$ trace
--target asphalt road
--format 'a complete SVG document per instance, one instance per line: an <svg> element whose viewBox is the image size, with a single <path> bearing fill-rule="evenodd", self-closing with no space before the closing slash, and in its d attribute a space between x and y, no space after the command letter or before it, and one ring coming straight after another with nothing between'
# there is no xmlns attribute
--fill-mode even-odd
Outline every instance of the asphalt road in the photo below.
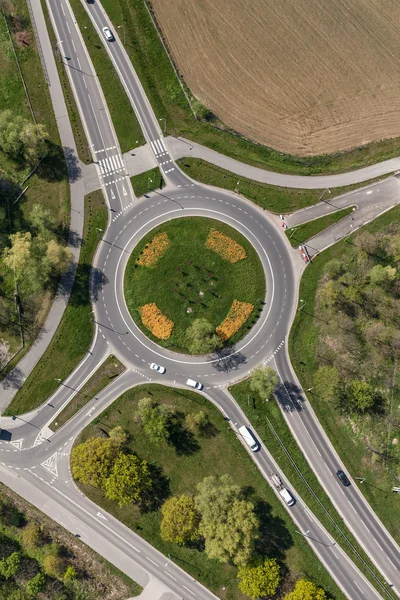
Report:
<svg viewBox="0 0 400 600"><path fill-rule="evenodd" d="M189 593L202 598L212 597L211 593L192 580L171 561L166 569L161 569L163 557L139 537L108 515L105 521L95 513L96 507L76 490L69 475L68 454L73 440L80 430L124 389L155 378L148 365L154 360L167 367L167 376L156 380L183 386L188 375L203 382L207 396L223 410L234 428L247 420L224 388L247 373L252 367L262 362L276 367L283 382L278 398L288 421L318 477L356 537L396 592L400 589L400 568L399 549L369 507L354 484L344 492L333 472L340 466L338 458L300 390L286 354L286 340L297 299L294 252L289 249L280 229L261 209L237 196L196 184L182 173L166 151L159 125L137 78L118 40L106 45L131 99L147 139L168 183L167 188L140 201L135 200L121 157L119 146L96 78L66 0L48 0L64 56L81 112L110 212L109 224L95 257L94 266L99 276L92 279L92 290L96 336L90 351L81 364L41 409L12 421L2 419L3 437L0 452L8 455L3 467L15 471L39 492L44 492L62 511L66 511L85 527L90 545L90 530L104 537L104 544L113 544L128 556L136 545L133 562L153 575L182 598L184 585ZM267 285L265 304L256 325L246 337L224 356L189 357L164 350L146 338L133 322L126 308L123 293L123 272L131 250L145 233L166 220L192 215L200 215L219 219L237 228L251 241L259 255L265 270ZM305 506L294 489L298 501L290 514L321 560L350 599L379 597ZM126 373L51 438L47 426L56 413L75 394L105 357L112 351L129 367ZM265 476L278 469L264 448L251 456ZM98 2L86 6L99 29L107 23Z"/></svg>

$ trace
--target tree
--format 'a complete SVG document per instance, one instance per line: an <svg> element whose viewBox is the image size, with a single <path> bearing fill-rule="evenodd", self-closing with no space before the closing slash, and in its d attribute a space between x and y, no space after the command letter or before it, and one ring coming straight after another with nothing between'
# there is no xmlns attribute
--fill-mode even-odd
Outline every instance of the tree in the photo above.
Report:
<svg viewBox="0 0 400 600"><path fill-rule="evenodd" d="M47 231L49 230L51 231L55 229L56 225L54 218L51 215L49 211L39 204L35 204L32 209L29 215L29 220L32 228L39 232Z"/></svg>
<svg viewBox="0 0 400 600"><path fill-rule="evenodd" d="M189 351L193 354L205 354L213 352L222 346L223 343L215 331L214 327L204 318L199 318L194 320L192 324L186 329L186 340Z"/></svg>
<svg viewBox="0 0 400 600"><path fill-rule="evenodd" d="M205 429L209 422L207 414L203 411L199 411L198 413L188 413L185 418L185 422L187 429L193 433L198 433Z"/></svg>
<svg viewBox="0 0 400 600"><path fill-rule="evenodd" d="M39 572L32 578L28 581L26 586L26 590L29 595L33 597L37 596L44 587L46 583L46 578L43 574Z"/></svg>
<svg viewBox="0 0 400 600"><path fill-rule="evenodd" d="M150 440L156 443L160 443L169 439L169 426L171 417L173 413L172 409L165 405L153 405L151 398L144 398L138 401L138 409L135 414L136 419L140 422L146 434Z"/></svg>
<svg viewBox="0 0 400 600"><path fill-rule="evenodd" d="M15 159L23 159L29 163L33 164L46 155L47 151L45 139L48 135L43 124L36 124L18 115L14 115L9 109L0 113L0 149L5 153Z"/></svg>
<svg viewBox="0 0 400 600"><path fill-rule="evenodd" d="M54 240L50 240L47 245L46 258L49 262L54 272L58 274L62 274L69 270L74 258L72 251L66 246L60 244Z"/></svg>
<svg viewBox="0 0 400 600"><path fill-rule="evenodd" d="M152 481L146 461L142 461L135 455L130 454L125 456L121 451L116 459L109 476L105 481L105 493L108 499L117 501L120 507L135 502L139 502L143 500L144 496L152 486Z"/></svg>
<svg viewBox="0 0 400 600"><path fill-rule="evenodd" d="M65 582L69 582L75 580L77 577L77 573L76 568L72 565L68 565L68 566L65 571L63 578Z"/></svg>
<svg viewBox="0 0 400 600"><path fill-rule="evenodd" d="M336 303L340 295L340 287L337 281L329 279L324 283L318 287L317 292L317 296L319 304L322 308L332 308Z"/></svg>
<svg viewBox="0 0 400 600"><path fill-rule="evenodd" d="M169 498L163 505L161 509L162 519L160 528L162 540L172 542L182 545L189 541L196 541L199 537L199 529L200 516L196 509L193 496L182 494L181 496Z"/></svg>
<svg viewBox="0 0 400 600"><path fill-rule="evenodd" d="M215 558L223 562L230 562L239 566L247 564L251 556L259 525L252 503L240 499L240 488L232 483L231 477L224 475L218 480L213 476L207 477L197 485L197 494L195 498L195 505L201 516L199 532L205 539L205 547L207 554L210 558Z"/></svg>
<svg viewBox="0 0 400 600"><path fill-rule="evenodd" d="M322 588L318 588L315 584L310 581L302 579L297 581L294 590L285 596L283 600L325 600L326 596L325 592Z"/></svg>
<svg viewBox="0 0 400 600"><path fill-rule="evenodd" d="M128 436L121 426L116 426L109 431L109 436L113 443L117 444L118 448L122 447L126 444Z"/></svg>
<svg viewBox="0 0 400 600"><path fill-rule="evenodd" d="M39 525L31 520L25 527L22 533L22 542L24 547L30 549L36 548L39 544L41 540L41 534Z"/></svg>
<svg viewBox="0 0 400 600"><path fill-rule="evenodd" d="M74 447L71 453L71 466L73 477L85 484L89 484L99 488L103 488L106 479L109 475L118 452L118 446L110 439L97 437L90 438L85 442Z"/></svg>
<svg viewBox="0 0 400 600"><path fill-rule="evenodd" d="M337 398L339 392L340 380L338 371L336 367L324 365L324 366L319 367L315 374L313 379L314 387L314 393L321 397L325 402L334 402Z"/></svg>
<svg viewBox="0 0 400 600"><path fill-rule="evenodd" d="M50 555L46 555L43 560L43 568L45 573L50 576L56 578L61 578L63 574L65 569L64 560L60 556Z"/></svg>
<svg viewBox="0 0 400 600"><path fill-rule="evenodd" d="M20 552L14 552L7 557L0 560L0 574L3 578L7 580L10 578L15 576L18 571L20 565L21 557Z"/></svg>
<svg viewBox="0 0 400 600"><path fill-rule="evenodd" d="M347 389L347 398L351 408L359 412L364 413L372 409L376 403L378 399L376 392L370 384L364 381L358 380L352 380Z"/></svg>
<svg viewBox="0 0 400 600"><path fill-rule="evenodd" d="M276 373L271 367L267 366L264 367L260 366L252 370L250 381L250 389L254 392L258 393L261 397L268 400L271 395L275 390L277 386L279 381L278 377Z"/></svg>
<svg viewBox="0 0 400 600"><path fill-rule="evenodd" d="M11 247L9 248L5 248L3 252L3 259L6 266L20 274L25 267L30 257L30 253L32 241L32 237L30 232L20 233L22 232L18 232L10 235Z"/></svg>
<svg viewBox="0 0 400 600"><path fill-rule="evenodd" d="M253 599L266 596L271 596L275 594L281 580L280 572L280 568L275 559L267 559L263 563L257 566L240 567L237 576L240 579L239 588L243 593Z"/></svg>

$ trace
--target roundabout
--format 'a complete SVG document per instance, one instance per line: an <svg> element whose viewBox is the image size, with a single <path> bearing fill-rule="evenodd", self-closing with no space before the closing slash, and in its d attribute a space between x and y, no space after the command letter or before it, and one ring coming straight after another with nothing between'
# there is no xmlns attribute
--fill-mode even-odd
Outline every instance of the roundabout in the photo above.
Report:
<svg viewBox="0 0 400 600"><path fill-rule="evenodd" d="M265 297L265 279L260 259L251 244L238 232L220 221L207 218L191 217L172 220L156 228L146 235L135 248L127 265L124 280L125 299L129 310L135 322L150 339L164 347L190 354L201 353L192 350L188 341L188 329L199 319L205 319L213 332L217 344L231 345L237 342L249 331L261 312Z"/></svg>

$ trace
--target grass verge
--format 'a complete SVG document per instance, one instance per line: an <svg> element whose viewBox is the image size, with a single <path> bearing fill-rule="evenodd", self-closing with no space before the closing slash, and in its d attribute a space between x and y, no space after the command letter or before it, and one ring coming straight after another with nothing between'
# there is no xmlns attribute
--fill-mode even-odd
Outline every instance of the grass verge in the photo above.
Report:
<svg viewBox="0 0 400 600"><path fill-rule="evenodd" d="M98 242L96 227L105 229L107 222L107 212L101 190L85 196L85 218L82 247L76 276L70 299L59 326L48 348L4 413L6 415L18 415L34 409L42 404L55 390L59 383L53 380L55 375L64 380L77 365L89 348L93 337L93 325L89 313L90 304L89 281L92 261Z"/></svg>
<svg viewBox="0 0 400 600"><path fill-rule="evenodd" d="M86 164L92 163L92 158L88 149L89 146L77 106L67 74L63 63L61 62L59 53L54 52L57 42L56 38L48 12L46 0L41 0L41 4L43 10L47 28L53 50L58 73L63 91L65 103L66 103L69 119L74 137L75 142L80 160Z"/></svg>
<svg viewBox="0 0 400 600"><path fill-rule="evenodd" d="M137 197L143 196L144 194L148 193L153 190L160 189L164 187L165 183L161 173L158 167L155 168L140 174L131 177L131 181L134 192Z"/></svg>
<svg viewBox="0 0 400 600"><path fill-rule="evenodd" d="M313 553L305 539L295 533L295 527L286 511L245 451L218 410L202 396L186 390L176 390L158 385L150 384L136 387L125 393L83 430L77 443L93 436L101 435L120 424L128 433L128 449L149 462L154 472L162 470L160 481L161 503L167 496L194 492L196 484L206 476L228 473L240 487L246 488L262 523L262 530L259 551L277 559L285 565L282 569L286 574L279 598L291 588L295 579L302 577L310 578L328 591L331 597L337 600L345 598ZM239 600L246 599L237 588L236 568L208 559L204 551L194 545L180 547L174 544L163 542L159 534L160 508L147 512L141 512L134 506L119 507L115 502L109 501L96 487L80 485L85 494L166 555L170 554L172 560L215 593L220 599ZM154 402L172 405L183 417L188 413L203 410L208 416L210 424L208 436L177 435L173 443L156 445L150 442L132 416L139 398L150 397Z"/></svg>
<svg viewBox="0 0 400 600"><path fill-rule="evenodd" d="M71 0L70 3L81 30L83 39L97 74L112 120L122 153L145 143L143 135L131 104L121 83L113 64L86 11L79 0Z"/></svg>
<svg viewBox="0 0 400 600"><path fill-rule="evenodd" d="M353 211L352 207L349 207L331 214L318 218L285 231L285 233L292 246L295 247L305 242L325 229L339 221Z"/></svg>
<svg viewBox="0 0 400 600"><path fill-rule="evenodd" d="M106 359L83 387L78 391L74 397L62 411L58 415L50 425L50 429L55 432L60 428L101 391L116 377L125 370L124 365L115 357L112 355Z"/></svg>
<svg viewBox="0 0 400 600"><path fill-rule="evenodd" d="M194 179L202 183L224 188L233 191L238 189L239 193L265 209L277 213L289 213L318 203L324 191L323 189L303 189L287 188L260 183L250 179L244 178L201 159L186 157L178 160L179 167ZM331 198L347 193L370 183L377 181L379 179L372 179L368 182L331 189Z"/></svg>
<svg viewBox="0 0 400 600"><path fill-rule="evenodd" d="M126 50L139 77L158 119L166 117L168 134L184 136L240 161L279 172L292 173L303 175L338 173L364 167L398 155L399 139L394 139L375 142L366 146L338 154L312 157L301 157L284 154L270 148L252 143L236 135L216 128L206 121L199 121L195 119L150 17L144 0L103 0L102 4L113 23L115 31L117 25L124 25L126 37Z"/></svg>
<svg viewBox="0 0 400 600"><path fill-rule="evenodd" d="M352 535L348 530L324 491L291 433L285 421L280 409L275 402L266 402L261 400L258 394L251 392L248 379L229 388L229 390L250 421L255 427L259 436L287 477L299 493L310 509L341 546L353 561L380 593L384 592L383 578L369 560ZM268 419L284 445L279 443L268 423ZM283 445L297 466L297 469L284 450ZM377 585L377 581L382 582L382 586Z"/></svg>
<svg viewBox="0 0 400 600"><path fill-rule="evenodd" d="M105 600L124 600L128 597L138 596L142 590L140 586L85 544L19 495L4 485L0 483L1 515L0 530L2 534L1 544L7 547L6 555L10 554L10 546L16 545L15 550L22 550L26 570L20 569L17 576L16 586L12 580L7 583L2 582L2 598L24 598L24 594L13 596L16 587L24 587L24 580L32 576L32 567L37 566L43 570L43 561L46 554L55 554L59 548L67 564L73 565L77 572L77 579L72 583L57 581L52 577L47 578L47 589L43 590L42 598L54 598L55 588L65 598L84 598L91 599L101 596ZM41 534L37 546L29 547L24 546L23 541L24 529L26 525L34 523L40 525Z"/></svg>
<svg viewBox="0 0 400 600"><path fill-rule="evenodd" d="M186 330L196 318L205 318L215 329L224 321L234 300L252 304L253 309L249 317L230 339L228 343L235 343L245 335L257 318L259 309L265 295L265 278L260 260L254 248L239 232L220 222L208 218L193 217L175 219L154 229L143 238L133 252L126 269L124 286L127 305L136 322L145 334L162 346L187 352ZM212 228L218 230L239 244L246 251L246 258L233 264L205 246L206 241ZM163 340L156 337L142 324L140 307L154 302L160 311L174 323L170 338ZM170 246L160 258L155 266L149 267L138 265L137 261L142 255L146 245L151 242L157 233L167 233Z"/></svg>
<svg viewBox="0 0 400 600"><path fill-rule="evenodd" d="M367 479L359 488L372 508L396 540L400 541L400 505L398 495L391 493L392 486L396 484L390 471L371 459L367 449L368 441L361 436L356 436L350 425L338 415L336 407L330 403L324 402L316 395L309 393L309 400L318 418L346 468L352 476L362 476ZM299 297L303 299L305 308L297 312L290 332L289 347L291 360L303 388L307 389L313 387L313 376L320 365L317 354L319 331L314 323L315 313L314 309L316 292L320 278L327 262L346 253L348 246L345 241L340 241L315 257L304 273L301 281ZM374 234L392 223L400 221L400 207L397 206L379 217L362 229Z"/></svg>

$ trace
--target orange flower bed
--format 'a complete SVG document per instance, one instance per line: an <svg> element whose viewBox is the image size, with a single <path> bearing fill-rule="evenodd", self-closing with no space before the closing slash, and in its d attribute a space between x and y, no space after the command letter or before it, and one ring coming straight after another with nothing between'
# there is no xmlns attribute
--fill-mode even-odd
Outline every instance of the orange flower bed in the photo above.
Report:
<svg viewBox="0 0 400 600"><path fill-rule="evenodd" d="M207 239L205 244L207 248L216 252L224 259L232 263L235 263L246 258L247 257L245 249L239 244L231 238L218 231L219 230L212 229Z"/></svg>
<svg viewBox="0 0 400 600"><path fill-rule="evenodd" d="M155 303L152 303L141 306L139 310L140 310L141 319L144 326L150 330L153 335L160 339L164 340L168 339L171 335L174 323L164 315L162 313L158 308Z"/></svg>
<svg viewBox="0 0 400 600"><path fill-rule="evenodd" d="M159 260L170 246L170 242L167 233L158 233L153 239L150 243L146 244L141 256L137 260L137 262L140 266L149 267L155 266Z"/></svg>
<svg viewBox="0 0 400 600"><path fill-rule="evenodd" d="M216 329L217 334L223 341L227 340L238 331L247 320L251 314L254 308L254 305L247 303L234 300L226 318L224 320Z"/></svg>

